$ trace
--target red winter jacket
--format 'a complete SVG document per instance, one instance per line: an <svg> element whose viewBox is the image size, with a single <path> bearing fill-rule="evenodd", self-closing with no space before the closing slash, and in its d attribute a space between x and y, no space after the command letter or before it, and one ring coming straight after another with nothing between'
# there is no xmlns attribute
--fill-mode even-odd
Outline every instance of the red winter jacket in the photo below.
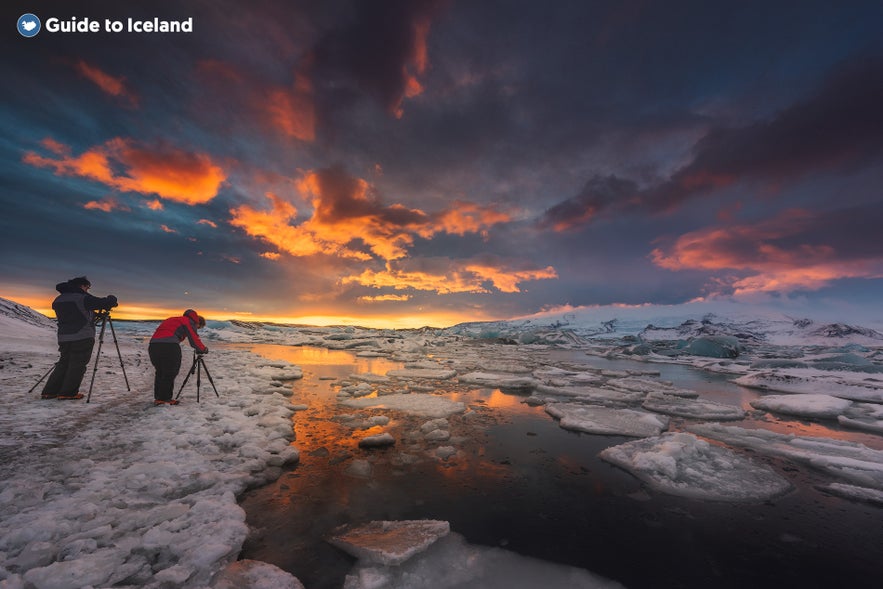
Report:
<svg viewBox="0 0 883 589"><path fill-rule="evenodd" d="M202 342L196 332L195 328L199 323L199 317L195 311L189 310L182 316L170 317L162 322L158 327L151 338L150 343L180 343L186 338L194 349L200 352L207 352L208 348Z"/></svg>

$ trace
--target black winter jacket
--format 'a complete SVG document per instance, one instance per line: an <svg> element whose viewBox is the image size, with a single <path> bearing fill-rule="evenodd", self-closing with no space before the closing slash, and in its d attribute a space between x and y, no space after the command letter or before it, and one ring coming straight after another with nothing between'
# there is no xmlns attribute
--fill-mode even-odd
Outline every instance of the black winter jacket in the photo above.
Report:
<svg viewBox="0 0 883 589"><path fill-rule="evenodd" d="M56 290L61 294L53 300L52 307L57 316L58 339L59 343L95 338L94 312L108 310L117 306L117 298L112 295L101 298L86 293L79 286L68 281L56 285Z"/></svg>

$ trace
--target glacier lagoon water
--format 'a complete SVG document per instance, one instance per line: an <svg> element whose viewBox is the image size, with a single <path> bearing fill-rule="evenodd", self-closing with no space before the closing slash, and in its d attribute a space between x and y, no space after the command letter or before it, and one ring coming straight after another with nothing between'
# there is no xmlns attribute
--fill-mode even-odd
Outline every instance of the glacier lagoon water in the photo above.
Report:
<svg viewBox="0 0 883 589"><path fill-rule="evenodd" d="M451 418L451 432L458 455L444 462L434 458L403 439L427 419L373 410L393 418L386 427L355 431L333 417L354 412L336 404L334 383L355 373L383 374L402 365L384 358L364 358L345 351L273 345L248 346L267 358L288 360L304 368L304 378L291 386L292 402L309 407L295 416L296 446L301 450L301 462L272 484L249 492L241 501L253 530L241 556L270 562L298 577L308 589L339 589L354 560L325 541L338 526L380 520L443 519L470 543L504 548L523 555L584 568L633 588L700 587L876 587L883 531L879 525L880 507L835 498L814 488L821 480L815 472L760 454L751 457L787 474L796 489L784 497L757 504L698 501L646 491L636 478L596 457L602 449L630 440L620 436L596 436L565 431L540 408L526 405L523 396L468 385L450 395L471 408L468 418ZM588 356L574 351L558 351L555 359L612 369L659 370L661 379L699 391L703 398L745 407L758 393L730 383L725 377L678 365L656 365ZM880 448L882 438L809 421L768 418L764 426L784 432L849 439ZM358 449L357 439L380 430L398 432L395 448L367 451ZM348 474L347 466L357 459L368 459L371 473ZM751 428L751 418L740 424Z"/></svg>

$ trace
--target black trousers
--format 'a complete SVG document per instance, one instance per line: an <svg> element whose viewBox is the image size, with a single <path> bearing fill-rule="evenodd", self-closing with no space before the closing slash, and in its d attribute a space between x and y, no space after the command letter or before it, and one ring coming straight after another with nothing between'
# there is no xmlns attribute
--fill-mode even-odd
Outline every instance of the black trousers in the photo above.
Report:
<svg viewBox="0 0 883 589"><path fill-rule="evenodd" d="M149 343L148 351L151 362L155 368L154 399L167 401L172 399L173 395L174 381L180 370L182 358L181 346L176 343Z"/></svg>
<svg viewBox="0 0 883 589"><path fill-rule="evenodd" d="M94 338L59 343L60 357L42 391L44 396L73 396L78 394L94 345Z"/></svg>

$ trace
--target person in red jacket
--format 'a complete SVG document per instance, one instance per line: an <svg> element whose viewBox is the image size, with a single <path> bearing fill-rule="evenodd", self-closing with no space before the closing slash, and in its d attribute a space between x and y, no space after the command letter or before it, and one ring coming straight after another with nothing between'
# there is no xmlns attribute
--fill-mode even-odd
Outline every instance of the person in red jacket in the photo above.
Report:
<svg viewBox="0 0 883 589"><path fill-rule="evenodd" d="M172 398L174 382L180 370L182 358L182 352L179 344L186 339L196 352L202 354L207 353L208 349L199 338L196 330L205 326L205 319L197 314L195 310L189 309L180 316L171 317L161 322L151 338L148 348L150 360L156 371L154 383L154 405L178 405L178 401Z"/></svg>

